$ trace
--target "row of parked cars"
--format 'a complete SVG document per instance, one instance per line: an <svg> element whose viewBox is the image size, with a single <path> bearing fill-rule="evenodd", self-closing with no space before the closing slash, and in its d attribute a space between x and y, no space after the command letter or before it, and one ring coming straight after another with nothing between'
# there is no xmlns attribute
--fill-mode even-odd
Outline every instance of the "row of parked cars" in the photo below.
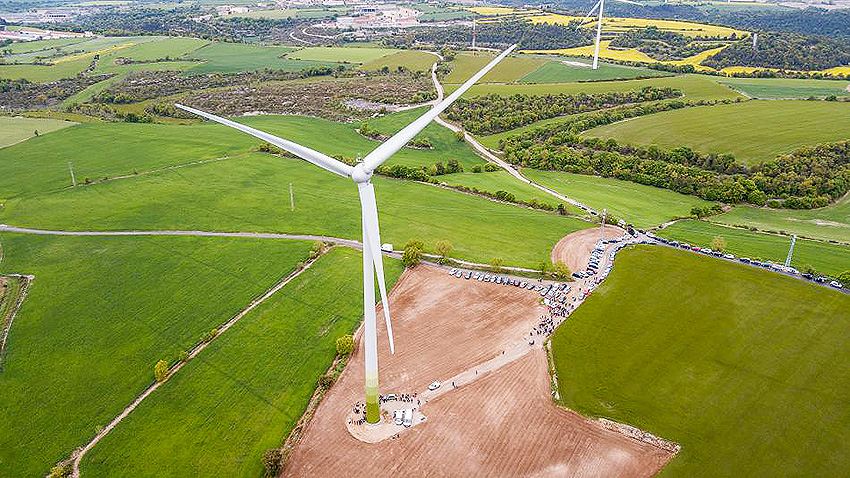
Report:
<svg viewBox="0 0 850 478"><path fill-rule="evenodd" d="M455 277L482 281L505 285L509 285L539 292L541 296L546 297L552 290L563 290L567 284L559 284L551 286L546 284L542 284L536 285L532 282L524 281L518 279L477 271L466 271L455 268L449 269L449 274Z"/></svg>
<svg viewBox="0 0 850 478"><path fill-rule="evenodd" d="M801 274L799 271L792 267L766 261L761 261L744 257L738 258L735 255L697 246L693 246L687 243L676 241L655 236L654 239L670 246L705 254L724 258L728 260L736 260L742 263L764 268L771 270L801 277L818 283L825 284L827 283L834 288L843 288L843 284L835 280L831 280L827 277L817 276L807 273Z"/></svg>

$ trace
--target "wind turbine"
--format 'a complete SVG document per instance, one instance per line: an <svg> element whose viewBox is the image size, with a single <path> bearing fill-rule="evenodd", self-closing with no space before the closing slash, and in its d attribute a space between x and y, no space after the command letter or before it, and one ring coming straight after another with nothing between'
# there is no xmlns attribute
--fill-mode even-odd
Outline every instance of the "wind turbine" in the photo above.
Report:
<svg viewBox="0 0 850 478"><path fill-rule="evenodd" d="M394 344L383 270L377 208L374 187L370 180L375 169L405 145L476 82L517 47L516 43L504 51L442 101L373 150L358 164L351 166L312 149L233 121L176 103L176 107L249 134L270 143L328 171L351 179L357 184L361 207L363 256L363 293L365 332L364 336L365 356L365 386L367 422L374 424L380 421L377 352L376 311L374 283L376 273L381 296L390 350L394 355Z"/></svg>
<svg viewBox="0 0 850 478"><path fill-rule="evenodd" d="M598 69L598 57L599 53L603 14L604 0L599 0L580 23L579 27L583 26L585 23L593 14L598 8L598 21L594 52L594 57L592 69ZM641 3L629 0L613 0L618 2L644 6Z"/></svg>

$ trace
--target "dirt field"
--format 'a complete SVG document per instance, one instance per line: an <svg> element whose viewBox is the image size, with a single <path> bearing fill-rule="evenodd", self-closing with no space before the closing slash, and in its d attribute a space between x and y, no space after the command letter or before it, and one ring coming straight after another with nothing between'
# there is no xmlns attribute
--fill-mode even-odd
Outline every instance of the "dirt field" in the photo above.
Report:
<svg viewBox="0 0 850 478"><path fill-rule="evenodd" d="M420 408L427 420L393 438L371 445L353 438L346 428L345 418L354 403L364 397L362 349L358 348L341 377L326 396L287 463L283 476L408 476L652 476L672 457L668 452L608 430L574 413L557 408L551 401L545 353L539 347L530 347L520 358L457 389L448 390ZM384 329L379 325L379 367L382 393L422 393L433 379L444 380L526 343L528 332L543 312L539 294L519 288L450 277L442 270L420 266L404 274L389 296L394 323L397 356L389 356Z"/></svg>
<svg viewBox="0 0 850 478"><path fill-rule="evenodd" d="M560 261L567 265L571 271L576 272L582 270L586 267L589 256L599 238L599 227L577 231L566 236L559 241L553 249L551 255L551 259L553 263ZM623 235L624 230L615 226L606 225L604 231L604 235L606 239L619 237Z"/></svg>

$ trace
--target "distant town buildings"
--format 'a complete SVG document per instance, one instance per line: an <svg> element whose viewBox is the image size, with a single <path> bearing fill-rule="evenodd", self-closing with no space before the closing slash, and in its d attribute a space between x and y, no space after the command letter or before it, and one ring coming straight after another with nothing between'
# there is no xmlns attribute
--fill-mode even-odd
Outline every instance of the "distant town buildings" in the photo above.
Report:
<svg viewBox="0 0 850 478"><path fill-rule="evenodd" d="M66 38L89 37L94 36L92 32L79 33L48 30L24 27L16 30L7 30L4 25L0 25L0 41L4 40L23 41L40 40L47 39Z"/></svg>

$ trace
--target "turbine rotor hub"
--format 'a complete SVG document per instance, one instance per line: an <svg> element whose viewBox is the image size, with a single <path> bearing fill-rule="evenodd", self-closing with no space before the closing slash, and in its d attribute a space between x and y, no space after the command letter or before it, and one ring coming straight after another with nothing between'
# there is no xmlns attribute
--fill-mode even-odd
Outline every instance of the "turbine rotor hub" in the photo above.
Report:
<svg viewBox="0 0 850 478"><path fill-rule="evenodd" d="M368 182L371 178L373 174L372 172L367 172L364 166L364 163L358 163L354 168L351 174L351 179L356 183L360 184Z"/></svg>

